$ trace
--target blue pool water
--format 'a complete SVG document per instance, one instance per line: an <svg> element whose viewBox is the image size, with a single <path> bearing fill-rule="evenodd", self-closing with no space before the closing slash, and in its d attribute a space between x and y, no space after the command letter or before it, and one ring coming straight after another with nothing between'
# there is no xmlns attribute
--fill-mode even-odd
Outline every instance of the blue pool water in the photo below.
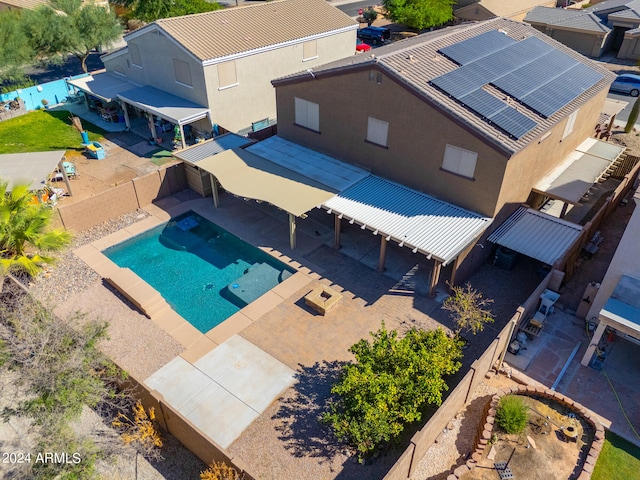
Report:
<svg viewBox="0 0 640 480"><path fill-rule="evenodd" d="M105 255L120 267L128 267L160 293L174 310L203 333L208 331L272 288L291 274L292 270L282 263L193 212L187 212L169 222L104 251Z"/></svg>

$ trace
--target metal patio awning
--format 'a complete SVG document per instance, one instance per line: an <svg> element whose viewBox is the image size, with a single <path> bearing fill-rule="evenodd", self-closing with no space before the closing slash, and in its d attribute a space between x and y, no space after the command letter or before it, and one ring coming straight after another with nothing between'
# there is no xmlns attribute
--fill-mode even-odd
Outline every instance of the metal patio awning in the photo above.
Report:
<svg viewBox="0 0 640 480"><path fill-rule="evenodd" d="M329 212L350 220L382 236L423 254L430 258L434 258L445 265L453 260L485 231L491 223L491 219L374 175L370 175L324 203Z"/></svg>
<svg viewBox="0 0 640 480"><path fill-rule="evenodd" d="M72 80L67 80L67 83L86 93L99 98L106 102L110 102L116 100L117 94L123 92L136 88L138 86L117 75L107 72L103 72Z"/></svg>
<svg viewBox="0 0 640 480"><path fill-rule="evenodd" d="M583 227L526 207L521 207L512 214L501 226L488 237L488 241L505 247L549 265L552 265L570 249L581 234Z"/></svg>
<svg viewBox="0 0 640 480"><path fill-rule="evenodd" d="M549 197L575 205L579 203L583 196L588 190L618 158L624 152L625 147L589 138L579 146L553 171L534 186L533 190Z"/></svg>
<svg viewBox="0 0 640 480"><path fill-rule="evenodd" d="M237 148L228 150L198 161L196 166L215 176L224 189L237 196L267 202L293 215L300 217L310 210L321 205L328 200L336 195L337 191L323 184L252 153L242 149Z"/></svg>
<svg viewBox="0 0 640 480"><path fill-rule="evenodd" d="M206 117L209 113L209 109L187 100L169 93L150 86L145 86L132 89L118 93L117 97L121 100L142 110L149 112L174 124L180 125L184 125Z"/></svg>

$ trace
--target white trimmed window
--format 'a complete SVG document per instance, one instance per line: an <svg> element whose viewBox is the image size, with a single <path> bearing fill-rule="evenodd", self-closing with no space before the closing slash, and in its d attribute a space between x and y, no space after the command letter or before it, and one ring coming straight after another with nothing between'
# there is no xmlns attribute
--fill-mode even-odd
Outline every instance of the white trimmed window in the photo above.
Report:
<svg viewBox="0 0 640 480"><path fill-rule="evenodd" d="M389 126L388 122L377 119L372 117L368 117L367 141L381 146L387 147L388 127Z"/></svg>
<svg viewBox="0 0 640 480"><path fill-rule="evenodd" d="M569 135L573 132L573 130L577 116L578 116L579 110L577 110L571 114L568 118L567 121L562 138L563 140Z"/></svg>
<svg viewBox="0 0 640 480"><path fill-rule="evenodd" d="M190 69L190 65L186 62L174 58L173 61L175 79L177 83L188 86L192 87L192 78Z"/></svg>
<svg viewBox="0 0 640 480"><path fill-rule="evenodd" d="M446 147L442 168L447 171L469 178L474 178L475 169L477 160L477 153L447 144Z"/></svg>
<svg viewBox="0 0 640 480"><path fill-rule="evenodd" d="M319 132L319 104L295 97L295 124L312 130L318 132Z"/></svg>
<svg viewBox="0 0 640 480"><path fill-rule="evenodd" d="M128 46L131 56L131 58L132 64L138 67L142 67L142 62L138 44L129 44Z"/></svg>
<svg viewBox="0 0 640 480"><path fill-rule="evenodd" d="M318 58L317 49L317 40L312 40L303 43L303 61L306 61Z"/></svg>
<svg viewBox="0 0 640 480"><path fill-rule="evenodd" d="M235 61L229 61L217 65L218 77L219 89L222 89L232 87L238 85Z"/></svg>

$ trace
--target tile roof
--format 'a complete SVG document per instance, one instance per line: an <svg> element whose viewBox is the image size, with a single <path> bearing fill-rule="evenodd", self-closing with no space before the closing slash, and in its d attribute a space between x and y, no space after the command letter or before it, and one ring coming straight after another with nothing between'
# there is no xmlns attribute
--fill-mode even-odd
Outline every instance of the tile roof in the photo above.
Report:
<svg viewBox="0 0 640 480"><path fill-rule="evenodd" d="M359 24L325 0L279 0L237 8L232 8L199 14L171 18L161 19L131 34L136 35L145 30L157 28L165 32L200 60L204 61L307 38L339 30L355 30Z"/></svg>
<svg viewBox="0 0 640 480"><path fill-rule="evenodd" d="M528 13L524 18L524 22L531 23L544 23L548 24L582 15L585 13L581 10L552 8L548 7L536 7Z"/></svg>
<svg viewBox="0 0 640 480"><path fill-rule="evenodd" d="M550 3L549 0L512 0L508 1L502 0L480 0L479 2L457 9L454 12L470 11L472 9L482 6L497 17L510 17L524 11L530 10L537 6Z"/></svg>
<svg viewBox="0 0 640 480"><path fill-rule="evenodd" d="M610 18L620 19L635 20L640 20L640 8L639 10L628 8L630 9L623 10L618 12L612 13L607 16Z"/></svg>
<svg viewBox="0 0 640 480"><path fill-rule="evenodd" d="M606 22L596 15L592 13L584 13L584 14L562 19L556 22L552 23L553 27L564 27L586 31L607 33L612 29L606 25Z"/></svg>
<svg viewBox="0 0 640 480"><path fill-rule="evenodd" d="M48 4L48 0L0 0L0 5L2 4L22 9L34 9L42 5Z"/></svg>
<svg viewBox="0 0 640 480"><path fill-rule="evenodd" d="M522 149L552 127L559 121L571 113L597 93L608 88L615 75L571 49L550 38L529 25L502 18L494 19L435 31L378 48L370 55L357 55L312 69L316 79L340 74L355 69L378 68L401 84L405 85L426 102L463 125L490 144L507 154L512 154ZM537 122L537 126L517 139L508 136L488 122L482 119L457 101L434 87L428 82L459 67L437 51L492 30L499 30L518 40L533 36L549 44L572 59L585 65L602 75L602 79L575 98L555 113L545 118L518 104L516 110ZM276 87L280 84L314 80L308 73L303 72L272 81ZM494 94L501 95L497 89L493 89Z"/></svg>

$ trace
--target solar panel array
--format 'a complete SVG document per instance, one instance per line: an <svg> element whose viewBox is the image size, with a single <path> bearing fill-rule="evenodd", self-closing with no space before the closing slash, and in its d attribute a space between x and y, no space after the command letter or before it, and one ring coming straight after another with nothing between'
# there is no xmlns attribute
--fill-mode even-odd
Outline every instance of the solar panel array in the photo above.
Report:
<svg viewBox="0 0 640 480"><path fill-rule="evenodd" d="M464 65L504 48L516 42L506 35L496 30L492 30L485 33L456 44L440 49L440 52L460 65Z"/></svg>
<svg viewBox="0 0 640 480"><path fill-rule="evenodd" d="M455 70L434 79L429 82L513 137L518 139L536 126L536 122L483 89L485 85L491 84L511 97L543 117L548 118L603 78L603 75L575 59L563 53L536 37L530 37L517 42L496 29L456 44L443 48L440 52L461 66Z"/></svg>

